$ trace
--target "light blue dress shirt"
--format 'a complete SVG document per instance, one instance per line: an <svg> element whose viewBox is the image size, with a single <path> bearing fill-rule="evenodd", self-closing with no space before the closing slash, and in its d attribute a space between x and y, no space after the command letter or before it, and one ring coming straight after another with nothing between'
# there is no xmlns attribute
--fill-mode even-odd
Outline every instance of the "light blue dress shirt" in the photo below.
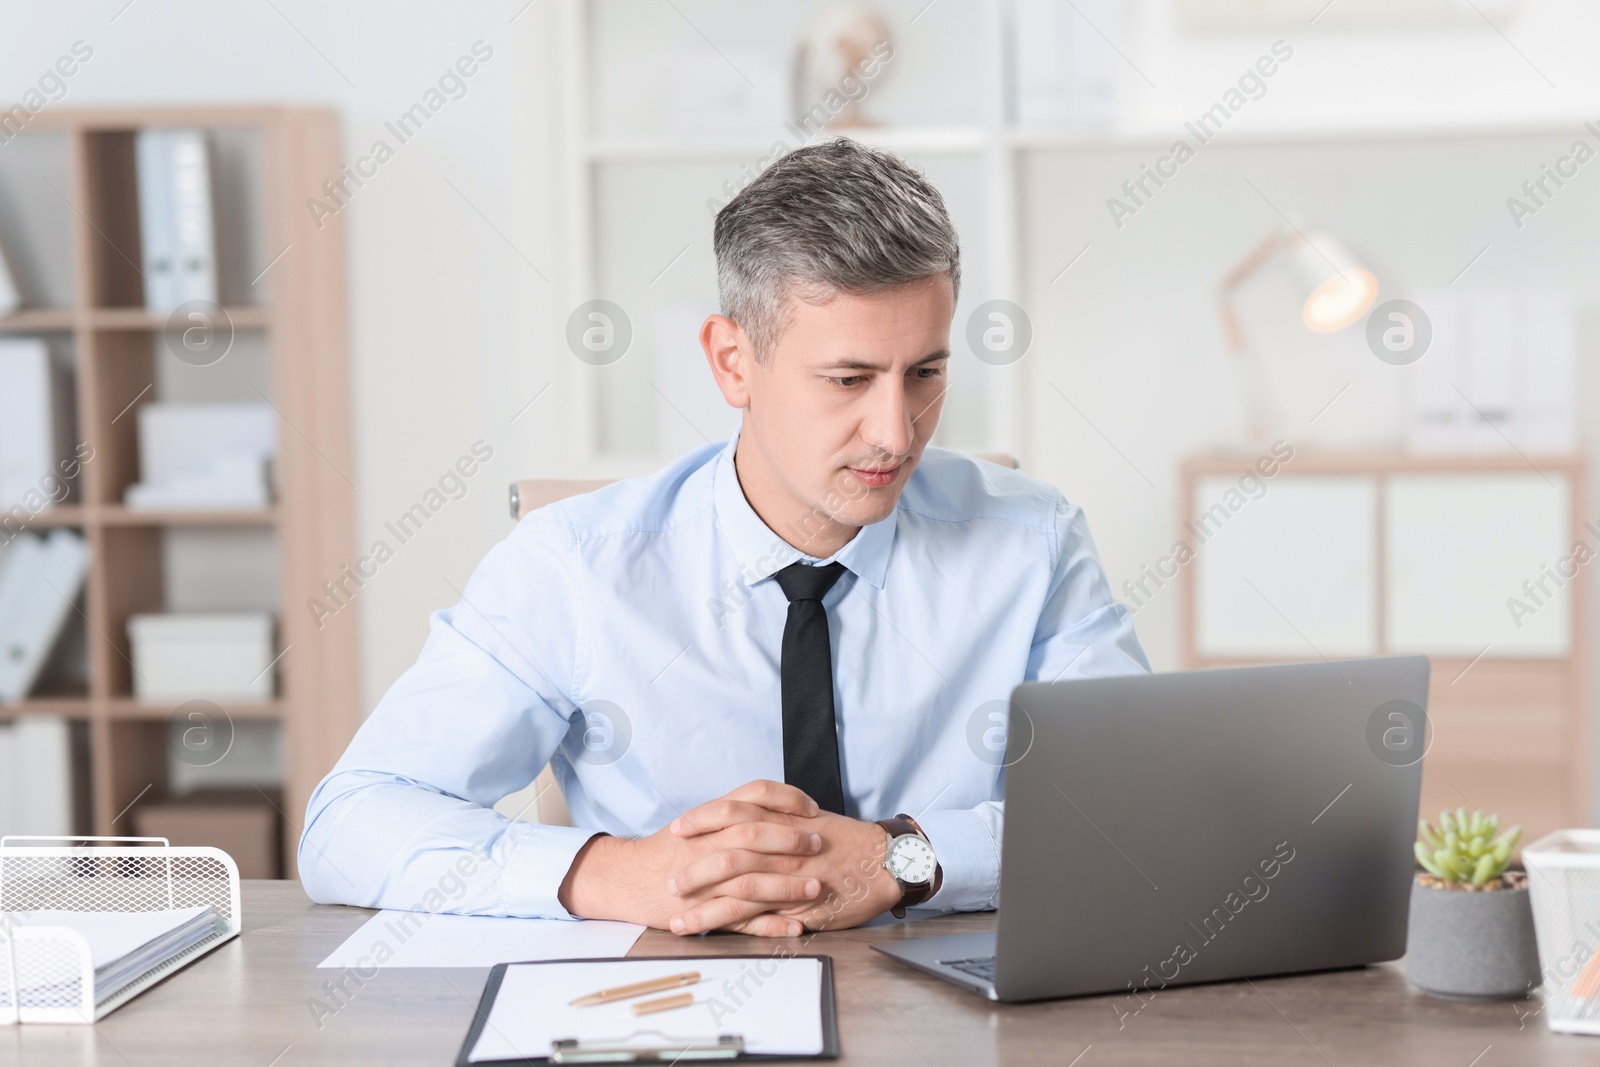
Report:
<svg viewBox="0 0 1600 1067"><path fill-rule="evenodd" d="M570 917L556 895L576 853L593 834L649 835L683 812L756 778L783 780L779 655L788 604L772 574L802 557L766 526L746 502L733 466L735 440L692 451L663 470L536 510L482 560L457 605L434 615L420 659L388 691L310 800L298 855L302 882L314 901L376 907L518 916ZM944 867L943 887L926 907L980 911L998 904L1005 710L1018 682L1149 671L1127 608L1112 598L1082 511L1045 482L960 454L929 447L890 516L862 530L831 558L848 569L824 600L831 636L841 775L847 815L871 821L907 812L919 820ZM531 781L549 760L578 829L507 819L491 806Z"/></svg>

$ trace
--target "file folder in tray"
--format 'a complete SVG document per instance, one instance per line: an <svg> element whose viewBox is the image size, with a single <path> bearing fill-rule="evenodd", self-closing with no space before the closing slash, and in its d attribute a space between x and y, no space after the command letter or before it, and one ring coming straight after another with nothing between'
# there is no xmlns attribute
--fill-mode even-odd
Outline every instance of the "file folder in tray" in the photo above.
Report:
<svg viewBox="0 0 1600 1067"><path fill-rule="evenodd" d="M241 930L240 888L237 864L222 850L210 847L172 847L166 838L100 837L32 837L0 836L0 1024L24 1022L93 1023L157 982L236 936ZM199 908L213 908L216 918L213 929L200 940L132 974L119 974L110 988L96 988L96 971L89 941L76 929L30 921L37 913L49 911L134 913Z"/></svg>

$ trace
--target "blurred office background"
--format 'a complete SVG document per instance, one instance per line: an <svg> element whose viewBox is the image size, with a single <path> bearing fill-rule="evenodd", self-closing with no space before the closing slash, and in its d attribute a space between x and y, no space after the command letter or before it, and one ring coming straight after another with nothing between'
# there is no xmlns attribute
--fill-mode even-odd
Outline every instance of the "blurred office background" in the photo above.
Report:
<svg viewBox="0 0 1600 1067"><path fill-rule="evenodd" d="M1129 602L1155 668L1403 652L1432 655L1435 735L1424 804L1481 806L1538 831L1591 821L1596 491L1600 153L1600 12L1578 0L805 0L543 0L450 4L111 2L67 6L0 5L0 104L21 104L0 120L0 235L19 305L0 325L17 376L46 365L59 461L92 443L69 497L12 523L0 568L24 546L61 578L37 672L0 713L18 767L0 807L19 829L35 791L55 789L48 828L262 840L262 870L281 871L310 787L425 639L428 612L453 603L479 557L511 528L505 489L516 478L607 478L643 472L735 426L706 372L694 331L714 305L713 211L778 152L842 132L901 151L940 184L964 239L965 277L953 330L952 384L939 444L1011 455L1086 509L1115 594ZM199 131L214 241L209 300L232 339L222 357L186 357L170 316L193 292L151 292L152 172L182 188L183 137ZM596 300L628 341L620 359L569 343Z"/></svg>

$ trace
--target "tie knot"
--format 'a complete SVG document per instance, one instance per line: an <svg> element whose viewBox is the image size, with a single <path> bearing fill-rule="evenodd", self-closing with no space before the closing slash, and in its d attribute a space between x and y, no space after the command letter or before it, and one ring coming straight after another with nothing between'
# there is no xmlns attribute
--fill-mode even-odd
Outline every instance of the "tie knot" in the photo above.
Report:
<svg viewBox="0 0 1600 1067"><path fill-rule="evenodd" d="M805 601L821 601L845 571L845 567L838 562L822 566L808 565L804 563L792 564L775 573L775 577L790 602Z"/></svg>

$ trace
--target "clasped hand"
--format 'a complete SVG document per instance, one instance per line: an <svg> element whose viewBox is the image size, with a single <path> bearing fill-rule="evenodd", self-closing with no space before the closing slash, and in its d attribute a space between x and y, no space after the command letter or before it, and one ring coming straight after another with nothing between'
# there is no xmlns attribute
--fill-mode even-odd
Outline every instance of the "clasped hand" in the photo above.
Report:
<svg viewBox="0 0 1600 1067"><path fill-rule="evenodd" d="M883 827L823 811L799 788L759 779L686 812L656 833L637 839L595 837L579 853L560 891L563 904L575 916L629 920L684 935L720 930L775 937L797 936L805 930L839 929L858 925L897 904L902 891L883 865L888 836Z"/></svg>

